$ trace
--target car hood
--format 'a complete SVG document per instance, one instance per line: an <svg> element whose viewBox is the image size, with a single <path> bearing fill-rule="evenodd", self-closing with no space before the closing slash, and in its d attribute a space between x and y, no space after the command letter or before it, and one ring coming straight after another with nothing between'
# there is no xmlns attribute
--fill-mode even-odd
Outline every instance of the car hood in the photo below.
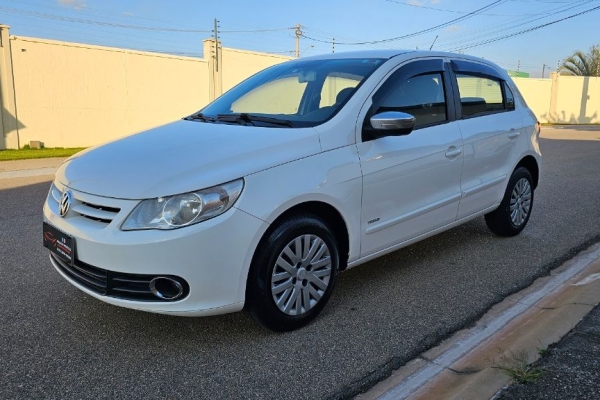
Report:
<svg viewBox="0 0 600 400"><path fill-rule="evenodd" d="M312 128L272 128L209 123L182 120L83 151L69 159L57 169L56 179L71 189L95 195L125 199L140 199L160 197L192 191L224 183L266 169L312 155L321 151L318 133Z"/></svg>

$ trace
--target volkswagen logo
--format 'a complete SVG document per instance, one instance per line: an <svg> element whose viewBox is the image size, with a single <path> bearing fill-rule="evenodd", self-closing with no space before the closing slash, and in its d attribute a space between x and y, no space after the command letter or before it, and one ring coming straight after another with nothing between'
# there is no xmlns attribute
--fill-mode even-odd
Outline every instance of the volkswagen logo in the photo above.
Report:
<svg viewBox="0 0 600 400"><path fill-rule="evenodd" d="M61 217L65 217L69 210L72 202L72 195L71 191L67 190L62 195L59 206L59 213Z"/></svg>

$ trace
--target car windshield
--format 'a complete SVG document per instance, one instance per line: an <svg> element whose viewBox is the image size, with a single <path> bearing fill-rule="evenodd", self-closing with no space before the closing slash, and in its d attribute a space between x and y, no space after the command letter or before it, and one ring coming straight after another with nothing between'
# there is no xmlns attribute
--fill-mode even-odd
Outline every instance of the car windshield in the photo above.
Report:
<svg viewBox="0 0 600 400"><path fill-rule="evenodd" d="M238 85L195 114L187 118L205 122L228 123L275 127L305 127L318 125L333 117L349 99L366 78L385 61L385 59L361 58L295 61L276 65L256 74Z"/></svg>

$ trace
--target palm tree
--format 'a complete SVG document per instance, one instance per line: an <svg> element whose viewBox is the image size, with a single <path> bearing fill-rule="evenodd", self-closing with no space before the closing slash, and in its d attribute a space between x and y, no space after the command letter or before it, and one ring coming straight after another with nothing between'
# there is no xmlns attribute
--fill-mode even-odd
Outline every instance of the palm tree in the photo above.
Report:
<svg viewBox="0 0 600 400"><path fill-rule="evenodd" d="M596 76L600 77L600 45L591 46L589 53L585 53L581 51L575 51L571 56L564 60L564 61L560 67L560 72L567 75L584 76Z"/></svg>

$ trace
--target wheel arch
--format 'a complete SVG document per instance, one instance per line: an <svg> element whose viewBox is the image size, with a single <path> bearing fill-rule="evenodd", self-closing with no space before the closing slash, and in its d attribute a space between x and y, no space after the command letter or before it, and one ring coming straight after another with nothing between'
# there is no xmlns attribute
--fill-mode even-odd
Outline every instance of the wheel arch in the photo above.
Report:
<svg viewBox="0 0 600 400"><path fill-rule="evenodd" d="M339 210L330 204L322 201L307 201L292 206L284 211L271 223L269 228L264 232L258 245L254 251L253 260L262 242L265 237L266 237L283 221L293 216L304 214L312 214L320 218L329 226L338 242L340 257L340 263L339 267L340 271L346 270L347 266L349 254L350 240L348 226L345 220Z"/></svg>
<svg viewBox="0 0 600 400"><path fill-rule="evenodd" d="M532 177L533 181L533 186L535 190L538 185L540 173L540 169L537 160L532 155L528 155L521 159L514 169L513 172L519 168L519 167L523 167L527 169L530 173Z"/></svg>

